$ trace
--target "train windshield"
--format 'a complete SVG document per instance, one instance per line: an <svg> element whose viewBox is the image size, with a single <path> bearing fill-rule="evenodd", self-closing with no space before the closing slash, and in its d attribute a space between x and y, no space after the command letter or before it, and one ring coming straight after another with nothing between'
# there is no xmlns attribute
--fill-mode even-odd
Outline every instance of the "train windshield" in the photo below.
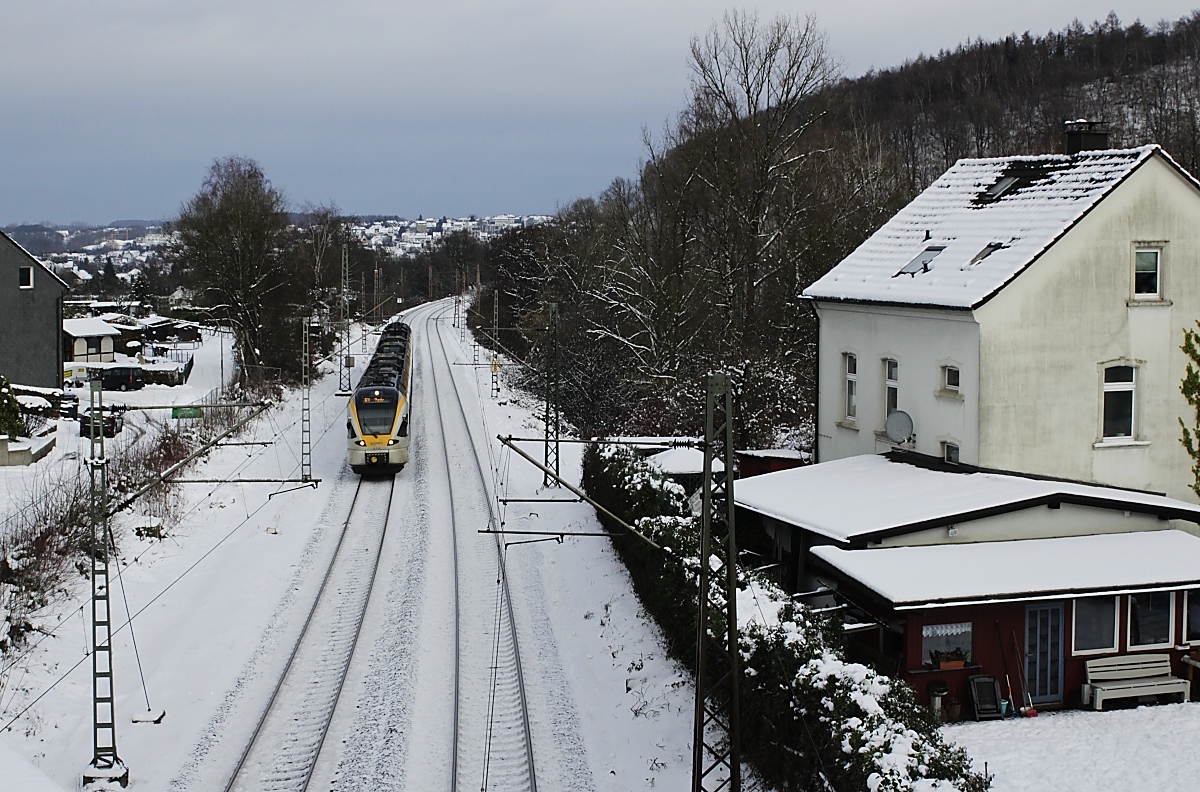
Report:
<svg viewBox="0 0 1200 792"><path fill-rule="evenodd" d="M355 395L355 407L363 435L391 434L396 415L398 400L398 392L393 388L362 389Z"/></svg>

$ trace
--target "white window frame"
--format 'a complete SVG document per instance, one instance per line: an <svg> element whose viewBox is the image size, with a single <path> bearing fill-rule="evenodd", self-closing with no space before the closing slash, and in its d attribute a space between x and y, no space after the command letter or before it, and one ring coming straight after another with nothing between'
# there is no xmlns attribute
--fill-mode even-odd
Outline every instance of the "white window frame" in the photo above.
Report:
<svg viewBox="0 0 1200 792"><path fill-rule="evenodd" d="M1188 619L1189 613L1188 596L1189 592L1196 592L1200 593L1200 589L1184 589L1179 592L1182 602L1183 614L1180 639L1180 645L1188 645L1195 646L1200 645L1200 636L1193 638L1188 638Z"/></svg>
<svg viewBox="0 0 1200 792"><path fill-rule="evenodd" d="M1111 648L1085 649L1076 649L1077 602L1081 599L1101 599L1104 595L1098 595L1093 597L1079 597L1072 600L1071 655L1076 656L1111 654L1119 652L1120 630L1120 596L1111 596L1113 612L1113 635Z"/></svg>
<svg viewBox="0 0 1200 792"><path fill-rule="evenodd" d="M961 370L958 366L950 365L945 365L941 367L942 381L942 389L956 394L961 392ZM952 371L957 382L951 385L950 376Z"/></svg>
<svg viewBox="0 0 1200 792"><path fill-rule="evenodd" d="M31 265L20 265L18 268L18 283L19 289L26 290L32 290L34 287L34 267ZM21 275L27 271L29 275L29 282L27 286L20 283Z"/></svg>
<svg viewBox="0 0 1200 792"><path fill-rule="evenodd" d="M899 360L894 357L884 357L882 361L884 379L883 404L883 416L885 424L892 411L899 410L898 395L899 388L898 379ZM891 408L889 395L895 392L895 406ZM894 377L888 369L894 366Z"/></svg>
<svg viewBox="0 0 1200 792"><path fill-rule="evenodd" d="M1138 440L1138 398L1137 389L1139 377L1139 367L1131 361L1115 361L1101 365L1101 371L1100 438L1103 443L1118 443ZM1107 393L1131 392L1130 434L1126 435L1105 435L1105 405ZM1106 382L1106 372L1110 369L1120 367L1131 368L1133 378L1128 382Z"/></svg>
<svg viewBox="0 0 1200 792"><path fill-rule="evenodd" d="M1149 243L1134 244L1131 278L1131 299L1139 301L1162 301L1164 297L1164 277L1163 279L1165 245ZM1137 260L1140 253L1153 253L1156 257L1155 284L1156 288L1155 292L1137 292Z"/></svg>
<svg viewBox="0 0 1200 792"><path fill-rule="evenodd" d="M843 353L843 376L844 380L843 393L843 419L849 423L855 423L857 419L857 404L858 388L857 369L858 357L856 353L848 351Z"/></svg>
<svg viewBox="0 0 1200 792"><path fill-rule="evenodd" d="M1176 592L1148 591L1126 595L1126 623L1125 640L1127 652L1135 652L1170 648L1175 645L1176 621ZM1132 605L1135 594L1154 594L1156 593L1165 593L1169 594L1170 609L1168 618L1169 630L1167 642L1156 644L1132 644L1131 636L1132 632Z"/></svg>
<svg viewBox="0 0 1200 792"><path fill-rule="evenodd" d="M961 464L961 444L953 441L942 441L940 443L943 461L950 464ZM950 450L953 449L954 460L950 459Z"/></svg>

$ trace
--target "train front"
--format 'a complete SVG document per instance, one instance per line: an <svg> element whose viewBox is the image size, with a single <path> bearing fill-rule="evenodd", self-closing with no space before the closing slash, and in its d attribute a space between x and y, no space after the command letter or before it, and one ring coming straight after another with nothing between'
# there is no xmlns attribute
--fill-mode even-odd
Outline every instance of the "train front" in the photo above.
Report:
<svg viewBox="0 0 1200 792"><path fill-rule="evenodd" d="M351 401L349 422L349 462L353 471L360 474L378 473L383 474L397 472L409 459L407 400L397 388L377 386L359 387Z"/></svg>

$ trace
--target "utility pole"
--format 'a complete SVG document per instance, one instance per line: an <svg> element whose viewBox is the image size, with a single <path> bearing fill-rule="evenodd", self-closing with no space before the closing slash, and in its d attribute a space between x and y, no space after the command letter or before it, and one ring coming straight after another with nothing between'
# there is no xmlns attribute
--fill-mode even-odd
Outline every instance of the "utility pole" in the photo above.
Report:
<svg viewBox="0 0 1200 792"><path fill-rule="evenodd" d="M302 323L302 364L301 458L301 479L305 482L311 481L312 476L311 465L311 371L310 338L313 324L315 317L306 317Z"/></svg>
<svg viewBox="0 0 1200 792"><path fill-rule="evenodd" d="M90 500L92 609L93 757L83 775L84 786L93 782L116 781L123 787L128 785L129 773L117 754L115 724L109 574L106 461L103 431L104 420L101 381L93 380L90 384L90 453L88 463L91 488Z"/></svg>
<svg viewBox="0 0 1200 792"><path fill-rule="evenodd" d="M493 288L492 292L493 302L492 354L491 361L491 394L493 398L498 398L500 393L500 375L501 367L498 354L499 344L499 331L500 298L498 289Z"/></svg>
<svg viewBox="0 0 1200 792"><path fill-rule="evenodd" d="M377 326L381 324L381 309L380 298L382 271L381 268L377 266L374 271L373 297L372 301L373 311L373 324Z"/></svg>
<svg viewBox="0 0 1200 792"><path fill-rule="evenodd" d="M349 269L348 244L342 243L341 312L339 368L339 389L336 395L351 395L351 369L353 365L352 359L349 354Z"/></svg>
<svg viewBox="0 0 1200 792"><path fill-rule="evenodd" d="M545 434L544 466L554 472L554 478L549 472L545 473L543 487L558 486L557 477L560 473L559 456L560 422L557 330L558 326L558 303L547 303L547 318L545 358L545 414L544 418Z"/></svg>
<svg viewBox="0 0 1200 792"><path fill-rule="evenodd" d="M699 578L696 685L693 751L692 792L723 790L740 792L740 659L738 641L735 512L733 486L734 463L732 420L732 390L729 374L714 374L707 377L700 559L719 559L718 569L706 562L699 565ZM723 462L723 471L714 472L714 460Z"/></svg>

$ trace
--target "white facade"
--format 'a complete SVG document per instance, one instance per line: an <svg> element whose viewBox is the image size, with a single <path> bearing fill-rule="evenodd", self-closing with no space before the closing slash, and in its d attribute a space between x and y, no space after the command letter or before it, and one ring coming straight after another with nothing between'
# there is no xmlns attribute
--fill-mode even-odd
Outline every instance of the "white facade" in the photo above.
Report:
<svg viewBox="0 0 1200 792"><path fill-rule="evenodd" d="M1077 215L1021 264L1009 256L1010 275L994 272L999 286L962 306L922 304L922 298L889 304L849 292L866 288L874 266L881 299L896 300L923 287L942 300L957 277L967 292L993 262L949 261L957 233L951 221L937 227L937 199L947 204L946 194L919 197L897 218L934 227L888 261L878 239L863 245L873 258L855 253L810 291L820 316L818 461L889 450L893 445L881 434L886 406L885 359L896 360L896 407L911 414L915 428L914 451L942 457L949 442L964 463L1165 493L1195 503L1189 459L1180 443L1179 419L1188 420L1190 409L1178 390L1188 362L1180 349L1184 330L1200 319L1200 186L1158 149L1110 153L1139 155L1123 172L1115 168L1111 184L1082 203ZM1037 211L1038 201L1060 204L1069 197L1035 186L1006 207L1012 226L988 228L988 236L1017 249L1032 232L1019 224ZM915 250L937 243L944 248L933 269L895 277L896 263L910 261ZM848 417L846 355L856 355L856 417ZM989 209L967 204L967 219L974 233ZM946 388L945 369L957 369L958 389ZM875 237L898 238L895 218ZM1153 289L1148 288L1148 262L1154 263ZM972 188L981 193L989 184L981 180ZM946 215L963 211L961 199ZM1052 161L1066 174L1062 157ZM927 212L913 211L924 200Z"/></svg>

